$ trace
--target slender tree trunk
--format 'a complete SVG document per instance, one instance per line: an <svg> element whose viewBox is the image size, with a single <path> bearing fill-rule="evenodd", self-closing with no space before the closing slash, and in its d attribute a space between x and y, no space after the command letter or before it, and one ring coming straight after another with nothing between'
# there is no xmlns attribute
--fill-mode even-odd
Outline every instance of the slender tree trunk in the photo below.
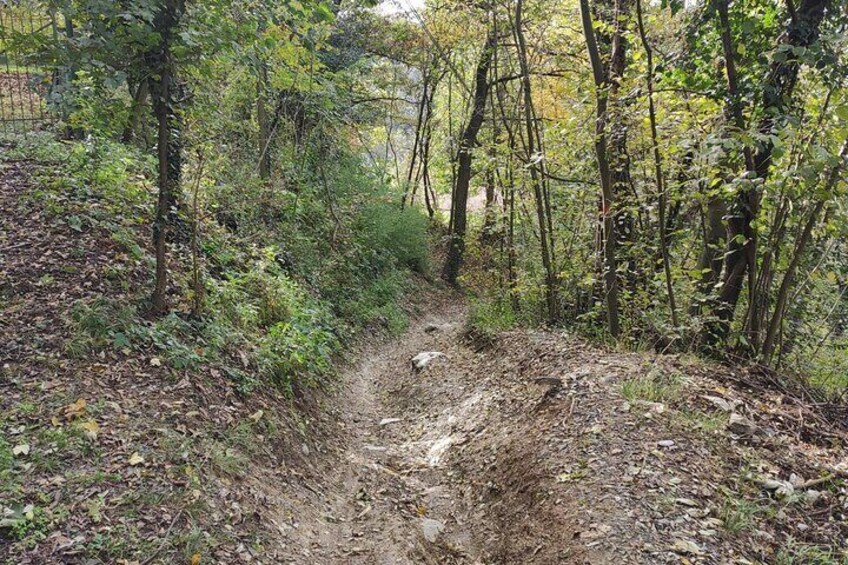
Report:
<svg viewBox="0 0 848 565"><path fill-rule="evenodd" d="M825 198L820 198L815 204L809 215L802 232L795 246L794 252L783 278L778 292L773 312L762 347L763 360L767 364L771 363L777 337L787 306L787 298L794 282L795 274L812 236L812 232L826 203ZM844 165L844 160L848 152L848 140L843 145L839 156L840 162L831 169L828 176L824 192L826 194L831 193L839 179L839 175Z"/></svg>
<svg viewBox="0 0 848 565"><path fill-rule="evenodd" d="M267 77L267 69L265 63L259 63L259 76L257 82L257 99L256 103L257 119L260 136L260 150L259 173L261 179L266 180L270 179L271 173L271 158L270 156L271 132L270 122L266 105Z"/></svg>
<svg viewBox="0 0 848 565"><path fill-rule="evenodd" d="M496 44L496 34L490 30L480 55L475 72L475 84L472 102L472 113L461 137L457 153L457 171L451 206L451 215L452 219L448 252L442 275L447 282L456 284L463 260L467 222L467 204L471 179L472 149L477 143L477 136L483 124L489 86L488 77L492 54Z"/></svg>
<svg viewBox="0 0 848 565"><path fill-rule="evenodd" d="M524 117L527 136L527 150L531 180L535 199L543 267L545 271L545 292L548 320L553 323L558 319L557 282L551 255L549 226L550 226L546 202L539 171L536 164L536 142L538 134L535 130L535 126L529 69L526 54L526 44L522 27L522 14L523 0L517 0L515 16L515 34L518 46L518 58L522 76L524 104Z"/></svg>
<svg viewBox="0 0 848 565"><path fill-rule="evenodd" d="M661 155L659 147L654 99L654 83L653 52L645 31L642 12L641 0L636 0L636 9L639 34L646 54L647 63L646 82L648 91L649 117L658 201L658 209L660 233L659 239L672 323L675 328L679 325L677 315L670 264L666 231L666 214L667 198L665 190Z"/></svg>
<svg viewBox="0 0 848 565"><path fill-rule="evenodd" d="M412 184L413 177L416 165L419 155L419 150L422 140L422 135L423 131L426 126L425 121L426 119L425 114L427 103L429 96L428 92L429 86L429 72L425 69L422 80L422 93L419 101L414 139L409 166L408 167L407 176L402 197L401 208L405 208ZM414 188L410 200L414 200Z"/></svg>
<svg viewBox="0 0 848 565"><path fill-rule="evenodd" d="M616 248L616 239L613 207L614 195L612 187L607 149L606 127L608 103L608 80L598 48L588 0L580 0L581 20L595 84L597 113L595 128L595 139L594 143L601 185L601 204L603 263L603 272L605 287L605 297L609 332L614 337L618 337L621 331L619 317L619 305Z"/></svg>

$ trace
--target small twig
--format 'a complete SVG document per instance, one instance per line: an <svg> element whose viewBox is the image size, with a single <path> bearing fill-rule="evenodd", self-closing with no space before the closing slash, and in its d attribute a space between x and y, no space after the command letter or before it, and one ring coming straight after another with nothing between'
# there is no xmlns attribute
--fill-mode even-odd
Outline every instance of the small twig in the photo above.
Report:
<svg viewBox="0 0 848 565"><path fill-rule="evenodd" d="M155 559L166 545L170 534L179 518L181 517L187 505L186 504L177 512L163 536L162 541L157 549L145 560L141 562L141 565L147 565Z"/></svg>

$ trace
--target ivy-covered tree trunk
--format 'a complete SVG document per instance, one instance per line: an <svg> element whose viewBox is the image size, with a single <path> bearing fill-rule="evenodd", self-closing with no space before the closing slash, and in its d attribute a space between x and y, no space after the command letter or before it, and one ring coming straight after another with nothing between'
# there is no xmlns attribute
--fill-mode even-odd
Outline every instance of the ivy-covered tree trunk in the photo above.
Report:
<svg viewBox="0 0 848 565"><path fill-rule="evenodd" d="M483 124L489 87L488 76L493 51L496 44L496 34L490 30L479 57L476 69L471 115L461 137L457 154L457 172L451 207L451 228L448 252L442 275L444 280L452 284L456 284L463 260L467 222L467 204L471 178L472 150L477 144L477 136Z"/></svg>
<svg viewBox="0 0 848 565"><path fill-rule="evenodd" d="M148 56L151 69L159 78L153 82L153 107L158 126L157 131L158 181L159 189L153 232L156 262L154 291L151 300L151 310L154 315L163 314L167 308L166 296L168 283L167 244L171 218L175 210L182 166L182 149L180 121L177 106L175 67L172 50L172 42L185 5L181 0L165 0L153 23L161 39L156 50Z"/></svg>

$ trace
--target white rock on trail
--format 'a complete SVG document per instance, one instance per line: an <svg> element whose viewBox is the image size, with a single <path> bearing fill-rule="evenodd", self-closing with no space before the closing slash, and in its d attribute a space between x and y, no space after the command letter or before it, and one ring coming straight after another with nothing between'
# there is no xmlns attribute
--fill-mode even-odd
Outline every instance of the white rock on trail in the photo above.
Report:
<svg viewBox="0 0 848 565"><path fill-rule="evenodd" d="M447 357L444 353L436 351L429 351L420 353L411 359L411 363L414 370L419 371L423 370L434 360L441 357Z"/></svg>
<svg viewBox="0 0 848 565"><path fill-rule="evenodd" d="M444 529L444 524L438 520L427 518L423 518L421 521L422 531L426 540L431 543L435 543L439 535Z"/></svg>

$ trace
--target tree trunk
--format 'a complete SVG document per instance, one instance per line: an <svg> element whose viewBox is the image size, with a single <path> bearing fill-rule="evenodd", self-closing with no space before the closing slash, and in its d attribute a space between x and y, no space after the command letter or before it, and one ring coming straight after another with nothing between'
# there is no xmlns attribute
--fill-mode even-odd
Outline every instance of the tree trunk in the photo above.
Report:
<svg viewBox="0 0 848 565"><path fill-rule="evenodd" d="M580 0L581 20L595 84L597 112L594 144L600 179L601 191L601 207L600 214L602 222L603 271L608 328L612 337L618 337L620 333L618 284L617 277L616 240L613 207L614 196L612 187L607 149L606 128L608 100L606 89L608 81L598 48L588 0Z"/></svg>
<svg viewBox="0 0 848 565"><path fill-rule="evenodd" d="M493 31L489 31L478 61L475 73L475 84L473 96L471 116L461 137L457 153L457 171L451 206L450 240L448 252L442 275L445 280L451 284L456 284L463 260L467 222L467 204L471 177L472 149L477 143L477 136L483 124L489 87L488 76L492 55L496 42L496 36Z"/></svg>
<svg viewBox="0 0 848 565"><path fill-rule="evenodd" d="M666 231L666 214L667 196L665 190L661 155L658 140L656 113L654 103L654 83L653 52L645 31L642 13L641 0L636 0L636 7L638 30L646 55L647 64L646 81L648 90L649 116L655 173L655 177L658 199L658 219L660 230L659 240L672 323L674 327L679 326L678 321L673 287L668 248L668 241Z"/></svg>
<svg viewBox="0 0 848 565"><path fill-rule="evenodd" d="M724 222L726 210L724 201L717 197L713 197L707 203L707 209L702 212L703 220L703 242L697 265L698 280L696 284L696 292L690 307L690 315L695 316L699 315L704 301L713 293L716 283L720 280L722 269L724 252L721 248L726 232Z"/></svg>
<svg viewBox="0 0 848 565"><path fill-rule="evenodd" d="M757 249L756 232L753 224L759 210L759 192L755 187L737 193L730 207L724 281L715 311L716 321L705 328L704 341L710 346L726 338L747 274L750 294L749 323L749 342L756 347L759 337L758 321L761 317L757 307L759 301L756 295L756 259ZM791 48L806 48L818 40L820 28L829 0L802 0L788 26L779 41L779 47L784 48L785 60L774 59L762 86L762 117L758 129L762 134L771 135L786 112L787 101L791 98L802 63ZM744 120L735 75L735 56L731 41L728 13L728 0L714 0L722 38L730 99L730 111L737 127L744 130ZM754 155L748 146L744 151L747 171L763 182L767 180L772 162L773 142L769 140L759 146Z"/></svg>
<svg viewBox="0 0 848 565"><path fill-rule="evenodd" d="M557 280L552 259L550 225L549 219L550 213L544 193L541 176L537 167L536 150L536 142L538 135L535 126L530 77L526 54L526 45L522 28L522 14L523 0L517 0L515 18L515 31L518 47L518 56L522 77L524 104L524 116L527 135L527 154L539 228L540 244L543 267L545 271L545 294L548 320L552 323L558 319Z"/></svg>
<svg viewBox="0 0 848 565"><path fill-rule="evenodd" d="M259 63L259 76L257 82L257 96L256 107L260 138L260 149L259 172L260 178L264 180L270 179L271 173L271 160L270 155L271 133L270 122L266 105L267 75L267 69L265 63Z"/></svg>
<svg viewBox="0 0 848 565"><path fill-rule="evenodd" d="M783 278L778 293L774 309L762 347L763 360L767 365L771 362L775 347L776 340L787 305L789 292L794 282L795 274L811 238L813 229L827 201L823 198L817 201L809 215L800 237L795 246L794 252ZM839 156L840 162L830 170L825 188L825 194L832 192L839 179L839 174L844 164L844 160L848 152L848 142L845 142Z"/></svg>
<svg viewBox="0 0 848 565"><path fill-rule="evenodd" d="M128 143L134 139L139 127L143 115L149 92L150 79L144 78L139 82L133 95L129 119L122 134L122 143Z"/></svg>
<svg viewBox="0 0 848 565"><path fill-rule="evenodd" d="M167 243L171 217L174 208L181 175L181 153L182 147L178 113L176 109L175 94L174 65L171 44L183 10L183 2L179 0L167 0L156 17L154 25L160 36L160 42L156 51L150 55L150 59L158 79L154 84L153 97L153 106L158 125L157 143L159 191L153 229L153 235L156 261L154 290L151 300L151 310L154 315L160 315L167 310L166 296L168 282Z"/></svg>

